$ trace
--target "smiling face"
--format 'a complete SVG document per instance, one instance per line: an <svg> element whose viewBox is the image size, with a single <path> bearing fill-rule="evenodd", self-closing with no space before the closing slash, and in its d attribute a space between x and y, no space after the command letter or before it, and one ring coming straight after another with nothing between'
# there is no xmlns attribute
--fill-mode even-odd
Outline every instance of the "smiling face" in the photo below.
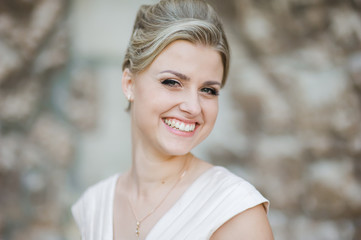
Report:
<svg viewBox="0 0 361 240"><path fill-rule="evenodd" d="M178 40L167 46L147 68L134 76L128 70L124 70L122 84L125 95L130 97L132 102L131 113L133 144L166 155L184 155L201 142L209 135L215 123L218 111L218 93L221 87L223 72L222 60L219 53L210 47L181 40Z"/></svg>

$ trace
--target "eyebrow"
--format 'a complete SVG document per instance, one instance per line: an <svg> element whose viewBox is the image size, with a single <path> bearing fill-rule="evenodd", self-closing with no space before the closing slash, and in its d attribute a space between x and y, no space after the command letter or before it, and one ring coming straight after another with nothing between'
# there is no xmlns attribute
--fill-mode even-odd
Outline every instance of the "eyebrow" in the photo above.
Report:
<svg viewBox="0 0 361 240"><path fill-rule="evenodd" d="M161 72L162 73L170 73L178 77L183 80L189 80L191 79L187 76L181 73L171 70L166 70Z"/></svg>
<svg viewBox="0 0 361 240"><path fill-rule="evenodd" d="M182 80L189 80L191 79L187 76L181 73L171 70L166 70L161 72L162 73L170 73L178 77ZM216 81L207 81L203 84L206 85L217 85L221 86L222 84L220 82Z"/></svg>
<svg viewBox="0 0 361 240"><path fill-rule="evenodd" d="M216 81L207 81L203 84L206 85L217 85L221 86L222 84L220 82Z"/></svg>

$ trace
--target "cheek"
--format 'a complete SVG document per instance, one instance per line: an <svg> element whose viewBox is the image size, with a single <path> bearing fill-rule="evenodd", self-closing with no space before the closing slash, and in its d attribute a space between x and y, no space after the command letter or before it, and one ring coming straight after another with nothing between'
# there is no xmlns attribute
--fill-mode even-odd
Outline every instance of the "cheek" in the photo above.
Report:
<svg viewBox="0 0 361 240"><path fill-rule="evenodd" d="M207 121L213 126L214 125L217 118L218 112L218 101L216 100L213 102L207 103L204 108L204 115Z"/></svg>
<svg viewBox="0 0 361 240"><path fill-rule="evenodd" d="M173 102L175 98L174 94L164 90L161 85L159 87L155 84L149 84L145 87L141 86L136 89L135 92L134 106L136 107L138 112L142 115L156 114L160 114L168 109Z"/></svg>
<svg viewBox="0 0 361 240"><path fill-rule="evenodd" d="M135 105L142 106L150 106L156 102L157 92L156 86L154 86L150 80L146 81L148 80L141 79L138 83L134 90L135 97L134 101Z"/></svg>

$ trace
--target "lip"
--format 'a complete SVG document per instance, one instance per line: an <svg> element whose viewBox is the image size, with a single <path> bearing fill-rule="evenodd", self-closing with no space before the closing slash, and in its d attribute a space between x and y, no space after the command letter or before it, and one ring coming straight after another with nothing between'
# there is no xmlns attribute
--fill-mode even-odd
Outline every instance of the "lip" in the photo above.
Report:
<svg viewBox="0 0 361 240"><path fill-rule="evenodd" d="M170 117L161 118L164 125L167 129L167 130L176 135L184 137L192 137L195 133L197 129L199 126L198 122L194 121L184 120L178 119L180 118ZM168 125L163 121L166 119L175 119L182 122L189 124L195 124L195 129L191 132L180 131L180 130L173 128Z"/></svg>
<svg viewBox="0 0 361 240"><path fill-rule="evenodd" d="M193 120L192 122L192 120L188 120L175 117L165 117L161 118L164 120L165 119L173 119L189 124L194 124L199 125L199 124L198 122Z"/></svg>

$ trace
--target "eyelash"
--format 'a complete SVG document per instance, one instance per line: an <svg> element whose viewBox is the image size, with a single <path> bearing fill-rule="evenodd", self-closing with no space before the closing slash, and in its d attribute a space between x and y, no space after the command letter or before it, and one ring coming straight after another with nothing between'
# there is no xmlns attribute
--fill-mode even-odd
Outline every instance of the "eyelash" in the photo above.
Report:
<svg viewBox="0 0 361 240"><path fill-rule="evenodd" d="M178 81L171 79L167 79L161 82L163 85L166 85L170 87L175 87L175 85L181 86L181 85Z"/></svg>
<svg viewBox="0 0 361 240"><path fill-rule="evenodd" d="M172 79L167 79L163 81L162 80L161 84L171 87L180 87L181 85L182 84L177 81ZM219 91L217 89L211 88L203 88L202 87L201 92L205 92L205 93L213 96L217 96L219 95Z"/></svg>
<svg viewBox="0 0 361 240"><path fill-rule="evenodd" d="M219 91L217 89L211 88L202 88L201 92L202 90L202 92L206 92L206 93L214 96L218 96L219 95Z"/></svg>

